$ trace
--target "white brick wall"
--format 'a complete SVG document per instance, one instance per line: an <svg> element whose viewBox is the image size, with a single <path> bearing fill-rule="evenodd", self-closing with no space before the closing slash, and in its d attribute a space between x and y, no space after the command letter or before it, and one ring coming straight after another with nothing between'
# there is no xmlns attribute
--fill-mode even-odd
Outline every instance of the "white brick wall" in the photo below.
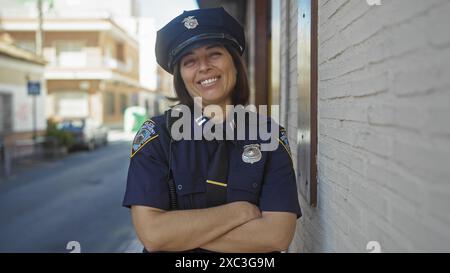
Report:
<svg viewBox="0 0 450 273"><path fill-rule="evenodd" d="M303 213L290 251L311 252L368 252L365 245L370 241L379 241L383 252L412 251L450 251L450 42L450 0L382 0L382 6L369 6L364 0L319 0L319 47L318 158L318 208L310 208L300 196ZM289 41L281 50L289 63L282 65L282 83L282 92L290 99L288 107L287 123L292 148L295 153L295 133L297 128L296 87L296 1L283 1L282 7L284 14L290 14L281 25L286 26L289 17L289 31L286 36Z"/></svg>

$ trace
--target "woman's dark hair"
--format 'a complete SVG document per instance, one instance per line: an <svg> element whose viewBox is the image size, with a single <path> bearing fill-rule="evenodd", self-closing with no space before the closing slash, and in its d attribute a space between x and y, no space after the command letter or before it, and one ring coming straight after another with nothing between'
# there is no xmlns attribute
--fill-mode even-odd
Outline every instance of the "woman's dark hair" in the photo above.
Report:
<svg viewBox="0 0 450 273"><path fill-rule="evenodd" d="M248 81L246 68L241 57L237 51L234 47L225 45L233 60L235 67L237 71L236 84L231 96L233 105L247 105L248 103L250 91ZM190 107L193 107L193 100L186 88L182 79L180 69L180 60L174 66L173 80L174 86L179 102Z"/></svg>

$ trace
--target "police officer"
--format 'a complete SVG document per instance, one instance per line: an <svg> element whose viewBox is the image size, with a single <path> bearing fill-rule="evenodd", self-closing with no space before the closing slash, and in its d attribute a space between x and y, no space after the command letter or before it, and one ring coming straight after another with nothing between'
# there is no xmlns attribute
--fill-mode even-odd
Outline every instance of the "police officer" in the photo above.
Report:
<svg viewBox="0 0 450 273"><path fill-rule="evenodd" d="M174 140L171 129L173 125L172 116L167 113L145 122L133 141L126 190L123 205L131 208L132 220L138 236L148 252L160 251L177 252L185 251L200 252L269 252L286 250L294 235L297 218L301 216L297 195L295 174L285 130L281 128L278 140L280 145L273 151L261 151L262 137L251 140L248 136L252 128L247 128L244 139L217 138L210 141L204 137L200 140L185 139ZM222 8L185 11L157 32L156 57L160 66L173 75L175 89L181 106L190 109L216 105L223 110L223 114L208 115L202 112L198 115L194 113L189 115L191 133L209 123L213 124L212 128L236 127L236 120L227 113L226 105L248 105L249 89L246 73L241 56L245 47L245 38L243 29L238 22ZM203 100L200 105L194 102L196 96ZM268 125L272 121L266 117Z"/></svg>

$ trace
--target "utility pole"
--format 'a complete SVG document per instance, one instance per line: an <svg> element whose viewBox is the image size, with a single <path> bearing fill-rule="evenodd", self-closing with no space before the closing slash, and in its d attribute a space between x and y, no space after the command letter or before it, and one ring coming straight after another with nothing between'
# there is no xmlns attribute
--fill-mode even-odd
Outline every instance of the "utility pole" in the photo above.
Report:
<svg viewBox="0 0 450 273"><path fill-rule="evenodd" d="M43 0L37 0L38 23L38 27L37 27L35 39L36 43L36 55L40 57L43 57L44 38L43 19ZM39 93L32 92L33 108L33 139L36 145L37 135L37 119L36 114L37 116L36 101L36 97ZM40 83L39 85L39 90L40 88Z"/></svg>
<svg viewBox="0 0 450 273"><path fill-rule="evenodd" d="M43 27L43 0L37 0L38 21L38 28L37 28L35 40L36 40L36 55L38 55L40 57L44 56L43 55L44 32Z"/></svg>
<svg viewBox="0 0 450 273"><path fill-rule="evenodd" d="M37 113L36 100L36 96L38 95L34 95L32 96L33 100L33 132L33 139L36 143L37 137Z"/></svg>

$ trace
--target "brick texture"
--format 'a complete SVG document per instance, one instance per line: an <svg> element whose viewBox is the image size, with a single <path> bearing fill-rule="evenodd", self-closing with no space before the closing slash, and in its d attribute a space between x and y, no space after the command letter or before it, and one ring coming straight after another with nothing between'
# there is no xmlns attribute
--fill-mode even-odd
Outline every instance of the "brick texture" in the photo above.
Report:
<svg viewBox="0 0 450 273"><path fill-rule="evenodd" d="M381 6L369 6L366 1L352 0L319 0L319 44L318 53L319 71L318 94L318 206L314 208L309 207L303 197L299 195L304 216L298 221L296 236L290 248L290 252L370 252L366 248L368 241L379 241L382 252L450 251L450 169L448 165L450 154L450 37L448 30L450 23L450 0L381 0ZM296 158L297 106L297 1L282 1L282 34L281 63L282 121L287 127L293 153Z"/></svg>

